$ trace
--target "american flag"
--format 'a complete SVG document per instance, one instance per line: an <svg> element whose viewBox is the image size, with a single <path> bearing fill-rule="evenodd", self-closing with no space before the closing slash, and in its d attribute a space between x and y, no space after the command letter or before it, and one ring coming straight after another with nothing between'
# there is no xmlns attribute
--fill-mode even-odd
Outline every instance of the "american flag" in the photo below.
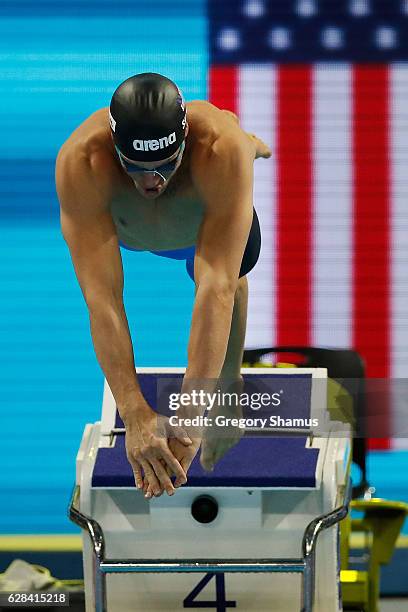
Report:
<svg viewBox="0 0 408 612"><path fill-rule="evenodd" d="M246 347L290 344L356 348L365 359L369 378L407 378L408 370L408 156L408 1L394 0L295 0L223 0L209 0L211 60L209 76L209 97L216 106L236 112L244 129L256 134L272 147L272 159L255 161L254 204L260 219L262 234L261 259L249 276L250 298ZM384 421L384 441L376 445L385 448L406 445L407 441L397 439L399 417L390 410Z"/></svg>

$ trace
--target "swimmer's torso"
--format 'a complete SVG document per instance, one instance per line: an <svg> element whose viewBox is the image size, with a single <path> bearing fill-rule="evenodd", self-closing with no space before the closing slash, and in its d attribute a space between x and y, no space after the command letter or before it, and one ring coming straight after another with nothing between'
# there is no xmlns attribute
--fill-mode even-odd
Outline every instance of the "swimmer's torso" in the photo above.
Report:
<svg viewBox="0 0 408 612"><path fill-rule="evenodd" d="M177 172L171 179L164 193L154 200L146 200L133 188L115 196L110 203L110 210L116 227L119 240L132 248L144 250L170 250L190 246L196 243L198 230L202 220L203 212L203 206L193 188L188 171L188 159L183 160L183 164Z"/></svg>
<svg viewBox="0 0 408 612"><path fill-rule="evenodd" d="M197 151L209 151L213 144L222 133L237 127L232 118L225 112L204 101L195 101L187 104L187 113L189 128L185 150L180 167L170 179L166 188L160 196L155 199L145 199L137 190L132 180L122 168L114 148L109 125L107 108L97 111L78 127L63 147L74 152L73 157L83 160L79 163L93 174L93 178L96 183L104 184L104 190L109 192L106 204L110 211L119 240L129 247L144 250L168 250L186 247L196 244L198 233L203 217L205 207L195 189L192 177L197 157Z"/></svg>

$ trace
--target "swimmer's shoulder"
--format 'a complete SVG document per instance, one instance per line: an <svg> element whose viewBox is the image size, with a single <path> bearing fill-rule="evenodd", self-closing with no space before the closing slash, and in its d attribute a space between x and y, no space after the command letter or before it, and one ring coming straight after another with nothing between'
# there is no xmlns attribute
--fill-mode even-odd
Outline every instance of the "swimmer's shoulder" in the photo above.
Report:
<svg viewBox="0 0 408 612"><path fill-rule="evenodd" d="M219 108L209 102L199 100L187 103L187 116L192 135L193 144L192 149L193 166L195 158L199 164L203 162L205 158L211 158L230 157L231 153L235 155L242 151L243 155L248 155L251 159L253 155L253 145L249 141L248 136L244 130L240 126L238 117L229 110Z"/></svg>
<svg viewBox="0 0 408 612"><path fill-rule="evenodd" d="M76 128L59 150L56 162L56 175L57 191L75 190L79 188L91 190L91 185L97 186L98 191L105 196L100 199L106 201L104 207L108 205L113 193L118 173L118 166L115 157L113 144L110 132L108 117L108 109L104 108L95 112Z"/></svg>
<svg viewBox="0 0 408 612"><path fill-rule="evenodd" d="M95 156L101 156L105 155L106 158L113 158L114 149L109 127L108 114L108 109L104 108L96 111L77 127L63 144L60 149L58 154L57 161L61 158L75 157L79 160L89 160Z"/></svg>
<svg viewBox="0 0 408 612"><path fill-rule="evenodd" d="M201 140L205 140L210 143L217 139L222 135L226 133L242 131L238 124L237 120L231 121L231 112L220 109L208 101L200 100L196 100L191 102L187 103L187 119L190 127L195 137Z"/></svg>

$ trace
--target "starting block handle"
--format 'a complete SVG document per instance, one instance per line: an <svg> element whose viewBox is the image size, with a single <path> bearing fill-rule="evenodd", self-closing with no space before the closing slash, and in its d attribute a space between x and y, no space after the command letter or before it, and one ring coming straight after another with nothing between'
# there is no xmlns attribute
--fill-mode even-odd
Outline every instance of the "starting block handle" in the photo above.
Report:
<svg viewBox="0 0 408 612"><path fill-rule="evenodd" d="M315 588L315 558L317 539L321 532L341 521L348 514L352 488L352 483L350 478L346 484L342 505L329 513L318 516L308 524L304 533L302 544L303 559L232 559L218 560L212 559L170 560L153 559L105 560L105 544L103 531L98 522L80 512L79 508L80 488L78 484L74 487L69 508L69 519L88 532L92 542L94 554L94 578L95 612L106 612L106 573L181 573L207 572L222 573L228 572L257 573L275 572L286 573L302 573L302 579L301 612L313 612Z"/></svg>
<svg viewBox="0 0 408 612"><path fill-rule="evenodd" d="M305 568L302 583L302 598L303 606L301 612L308 612L313 610L315 589L315 557L317 538L322 531L338 523L345 518L349 511L349 507L352 493L352 482L350 477L346 483L342 505L338 507L329 513L318 516L309 523L305 530L302 542L302 551Z"/></svg>

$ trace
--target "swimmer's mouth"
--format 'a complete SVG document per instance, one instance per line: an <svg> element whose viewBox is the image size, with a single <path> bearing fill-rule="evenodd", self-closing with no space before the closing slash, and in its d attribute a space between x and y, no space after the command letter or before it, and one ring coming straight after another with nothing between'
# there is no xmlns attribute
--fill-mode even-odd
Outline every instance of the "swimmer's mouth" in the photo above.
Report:
<svg viewBox="0 0 408 612"><path fill-rule="evenodd" d="M146 197L148 197L153 198L159 196L162 191L164 187L163 185L159 185L155 187L144 187L141 185L136 182L138 181L134 181L136 187L139 192Z"/></svg>
<svg viewBox="0 0 408 612"><path fill-rule="evenodd" d="M154 196L157 195L161 192L162 188L160 186L158 187L150 188L146 188L145 187L144 192L146 195L150 195Z"/></svg>

